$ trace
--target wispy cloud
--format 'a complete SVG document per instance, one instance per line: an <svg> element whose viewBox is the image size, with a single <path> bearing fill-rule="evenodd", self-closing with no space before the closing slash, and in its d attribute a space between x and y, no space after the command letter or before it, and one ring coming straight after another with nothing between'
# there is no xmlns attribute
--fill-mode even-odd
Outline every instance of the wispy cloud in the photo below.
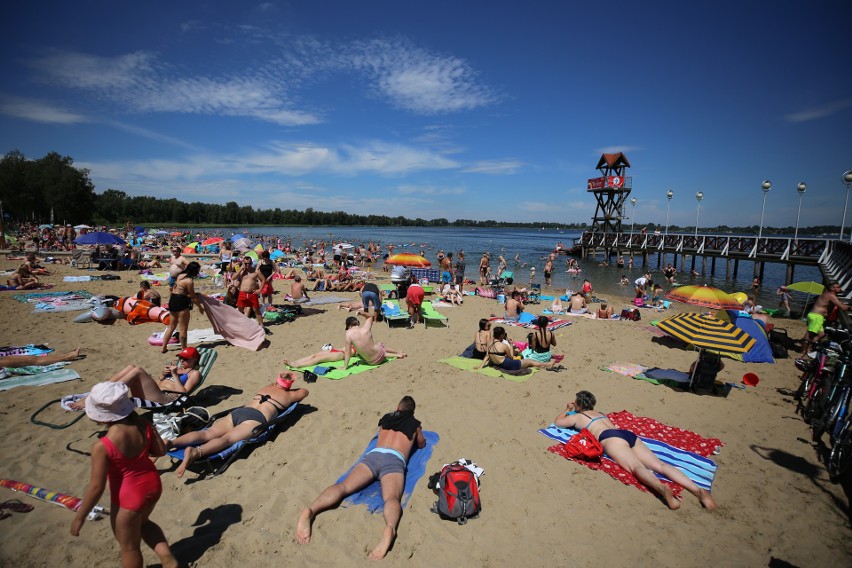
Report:
<svg viewBox="0 0 852 568"><path fill-rule="evenodd" d="M852 106L852 98L848 98L825 104L821 106L815 107L801 111L785 115L784 119L788 122L794 123L803 122L824 118L831 116Z"/></svg>
<svg viewBox="0 0 852 568"><path fill-rule="evenodd" d="M444 187L428 185L418 185L404 184L406 185L401 185L396 188L397 193L404 195L442 196L453 195L461 195L466 193L466 189L462 187Z"/></svg>
<svg viewBox="0 0 852 568"><path fill-rule="evenodd" d="M517 173L525 164L516 160L486 160L475 162L461 170L466 173L478 173L496 175L508 175Z"/></svg>
<svg viewBox="0 0 852 568"><path fill-rule="evenodd" d="M0 95L0 113L12 117L41 123L60 124L72 124L90 122L85 116L55 106L41 101L19 97L5 96Z"/></svg>

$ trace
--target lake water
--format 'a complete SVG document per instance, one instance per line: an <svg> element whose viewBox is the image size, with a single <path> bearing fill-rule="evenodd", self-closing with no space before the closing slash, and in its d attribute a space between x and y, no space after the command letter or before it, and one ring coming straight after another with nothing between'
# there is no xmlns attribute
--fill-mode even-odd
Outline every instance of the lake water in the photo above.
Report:
<svg viewBox="0 0 852 568"><path fill-rule="evenodd" d="M483 252L491 252L491 269L496 270L497 256L502 254L507 261L509 270L514 270L516 281L525 285L529 282L530 266L536 267L535 282L543 284L543 262L559 241L569 248L581 232L508 228L491 229L480 228L363 227L246 227L241 231L230 229L212 230L227 236L237 232L256 236L265 235L274 244L277 239L290 240L293 247L302 247L306 240L341 240L355 244L375 242L385 245L394 244L397 252L422 252L435 265L438 250L456 253L461 250L465 251L468 278L478 281L478 263ZM634 287L620 285L621 274L625 274L631 283L643 273L641 258L637 256L633 269L597 266L603 257L581 261L582 273L575 275L566 273L566 256L561 255L556 258L553 280L553 289L580 289L584 277L591 281L598 296L612 299L618 304L631 301ZM737 278L725 279L725 259L716 259L716 276L709 276L711 260L708 256L707 263L708 275L691 278L688 274L691 258L685 262L679 257L678 265L687 269L687 274L679 273L675 280L682 284L708 284L722 289L730 293L740 291L750 293L754 267L752 262L740 260ZM764 282L758 294L758 303L766 307L777 307L776 289L785 282L786 265L781 263L767 263L764 272ZM822 277L816 266L796 266L795 281L813 280L821 283ZM668 288L661 273L657 268L657 254L649 255L648 263L653 279ZM801 305L805 298L794 292L794 304ZM696 270L702 271L701 258L696 259ZM514 258L518 254L521 265L515 266Z"/></svg>

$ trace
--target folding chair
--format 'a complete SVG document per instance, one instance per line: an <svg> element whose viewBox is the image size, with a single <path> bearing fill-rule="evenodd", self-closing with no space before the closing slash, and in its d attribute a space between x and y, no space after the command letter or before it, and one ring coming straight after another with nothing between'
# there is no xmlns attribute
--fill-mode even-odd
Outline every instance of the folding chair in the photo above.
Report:
<svg viewBox="0 0 852 568"><path fill-rule="evenodd" d="M539 304L541 295L541 284L537 283L531 284L528 299L529 302L535 304Z"/></svg>

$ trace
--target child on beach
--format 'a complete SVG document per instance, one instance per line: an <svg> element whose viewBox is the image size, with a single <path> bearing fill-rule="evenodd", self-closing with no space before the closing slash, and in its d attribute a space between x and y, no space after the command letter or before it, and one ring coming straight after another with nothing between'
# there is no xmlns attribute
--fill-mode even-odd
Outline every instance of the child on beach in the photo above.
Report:
<svg viewBox="0 0 852 568"><path fill-rule="evenodd" d="M165 455L165 445L157 432L137 415L126 384L113 382L95 384L86 400L86 413L91 420L108 426L106 435L94 444L91 449L92 463L91 479L82 503L69 530L73 536L78 536L87 516L103 494L107 480L109 480L111 501L110 514L114 535L120 546L122 567L143 567L141 548L142 539L154 550L164 567L174 567L178 565L161 528L148 519L163 491L158 472L150 458Z"/></svg>

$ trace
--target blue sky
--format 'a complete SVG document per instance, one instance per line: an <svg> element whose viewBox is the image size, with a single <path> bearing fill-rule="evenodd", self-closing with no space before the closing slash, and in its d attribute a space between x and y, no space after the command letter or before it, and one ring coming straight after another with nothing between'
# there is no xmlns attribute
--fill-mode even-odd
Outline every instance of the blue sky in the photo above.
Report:
<svg viewBox="0 0 852 568"><path fill-rule="evenodd" d="M757 225L760 217L763 178L773 182L766 204L765 225L794 225L798 203L797 182L807 182L801 225L840 223L846 191L840 175L852 167L852 43L850 2L482 2L314 1L306 2L16 2L6 7L0 27L2 40L0 100L0 152L17 149L34 159L54 150L90 170L98 193L113 187L131 194L244 205L408 216L562 222L590 221L596 203L585 187L602 152L623 151L631 162L636 223L665 222L667 188L675 191L669 217L672 224L695 224L697 191L703 191L699 224Z"/></svg>

